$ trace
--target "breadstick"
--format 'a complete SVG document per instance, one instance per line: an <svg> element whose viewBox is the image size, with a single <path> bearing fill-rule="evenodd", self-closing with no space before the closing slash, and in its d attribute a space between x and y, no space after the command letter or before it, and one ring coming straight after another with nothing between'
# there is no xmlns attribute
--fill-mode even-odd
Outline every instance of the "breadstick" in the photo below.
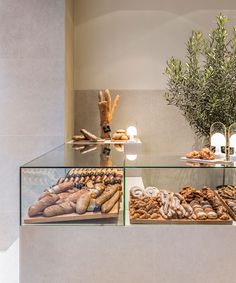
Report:
<svg viewBox="0 0 236 283"><path fill-rule="evenodd" d="M118 104L120 97L118 94L115 98L112 108L110 118L111 119L110 122L111 122L116 108Z"/></svg>
<svg viewBox="0 0 236 283"><path fill-rule="evenodd" d="M109 90L107 89L106 88L104 95L105 99L107 102L107 110L110 115L111 112L111 95Z"/></svg>
<svg viewBox="0 0 236 283"><path fill-rule="evenodd" d="M98 96L98 101L101 102L103 101L103 92L101 91L99 91Z"/></svg>

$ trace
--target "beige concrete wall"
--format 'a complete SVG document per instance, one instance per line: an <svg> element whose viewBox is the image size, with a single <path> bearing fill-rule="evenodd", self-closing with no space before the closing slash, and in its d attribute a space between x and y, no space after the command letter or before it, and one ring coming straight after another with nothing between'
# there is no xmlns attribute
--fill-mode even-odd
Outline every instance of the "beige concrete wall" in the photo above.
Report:
<svg viewBox="0 0 236 283"><path fill-rule="evenodd" d="M191 129L185 119L176 107L168 106L164 96L164 92L156 90L116 90L111 90L114 98L116 94L120 94L120 100L112 122L112 131L122 128L126 129L132 125L136 126L138 130L138 134L143 143L142 148L145 153L176 155L183 155L187 151L191 150L195 144L196 140ZM81 128L85 128L93 132L98 135L100 134L99 121L100 121L98 107L97 90L80 90L75 92L75 133L78 134Z"/></svg>
<svg viewBox="0 0 236 283"><path fill-rule="evenodd" d="M19 166L38 156L63 142L64 129L63 125L64 121L64 0L43 0L39 1L33 0L0 0L0 118L0 173L2 182L1 186L0 209L0 250L6 249L18 236L19 218Z"/></svg>
<svg viewBox="0 0 236 283"><path fill-rule="evenodd" d="M76 15L75 38L75 89L101 89L105 88L120 89L164 89L166 86L166 80L163 74L165 67L166 60L173 55L182 58L185 56L185 43L190 35L192 29L200 30L207 34L213 28L215 21L215 16L221 11L230 17L232 25L236 23L236 4L234 0L221 1L209 0L187 1L189 0L144 0L121 0L117 1L111 0L78 0L75 11Z"/></svg>

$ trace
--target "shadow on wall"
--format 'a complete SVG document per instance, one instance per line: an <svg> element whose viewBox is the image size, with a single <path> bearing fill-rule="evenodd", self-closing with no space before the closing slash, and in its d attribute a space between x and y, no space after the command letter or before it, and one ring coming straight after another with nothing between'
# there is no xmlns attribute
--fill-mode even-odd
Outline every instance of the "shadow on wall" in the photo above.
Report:
<svg viewBox="0 0 236 283"><path fill-rule="evenodd" d="M195 142L193 133L185 119L181 114L178 109L172 106L168 106L164 96L164 91L158 90L112 90L113 95L118 93L121 97L121 98L115 114L113 120L112 128L113 132L121 127L125 129L132 124L138 128L138 134L142 140L143 144L143 150L148 153L182 154L192 149ZM85 128L99 135L100 131L99 124L99 118L97 90L83 90L75 92L75 134L78 134L81 128Z"/></svg>

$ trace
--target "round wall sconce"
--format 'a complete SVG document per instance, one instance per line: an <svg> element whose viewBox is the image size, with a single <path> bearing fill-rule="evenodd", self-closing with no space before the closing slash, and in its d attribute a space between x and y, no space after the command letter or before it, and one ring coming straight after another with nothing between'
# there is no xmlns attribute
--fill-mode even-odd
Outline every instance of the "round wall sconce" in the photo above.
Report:
<svg viewBox="0 0 236 283"><path fill-rule="evenodd" d="M214 150L215 152L215 156L218 160L219 159L225 158L227 144L226 137L227 137L226 132L226 128L224 124L220 122L215 122L217 123L212 124L210 130L210 140L211 150Z"/></svg>

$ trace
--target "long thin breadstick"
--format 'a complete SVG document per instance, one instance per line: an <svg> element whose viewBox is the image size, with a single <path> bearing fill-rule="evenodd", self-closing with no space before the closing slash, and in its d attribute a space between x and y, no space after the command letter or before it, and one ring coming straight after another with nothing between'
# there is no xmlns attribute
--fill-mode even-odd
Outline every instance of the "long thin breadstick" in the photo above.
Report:
<svg viewBox="0 0 236 283"><path fill-rule="evenodd" d="M107 106L107 101L101 101L103 102L99 102L98 104L100 112L101 127L104 123L108 123L108 119Z"/></svg>
<svg viewBox="0 0 236 283"><path fill-rule="evenodd" d="M112 108L110 118L110 120L111 122L116 108L118 104L120 97L118 94L115 98Z"/></svg>
<svg viewBox="0 0 236 283"><path fill-rule="evenodd" d="M99 102L102 102L103 100L103 93L104 92L100 91L99 90L98 97Z"/></svg>
<svg viewBox="0 0 236 283"><path fill-rule="evenodd" d="M107 102L107 110L109 114L111 110L111 95L109 90L107 89L106 88L104 95L105 99Z"/></svg>

